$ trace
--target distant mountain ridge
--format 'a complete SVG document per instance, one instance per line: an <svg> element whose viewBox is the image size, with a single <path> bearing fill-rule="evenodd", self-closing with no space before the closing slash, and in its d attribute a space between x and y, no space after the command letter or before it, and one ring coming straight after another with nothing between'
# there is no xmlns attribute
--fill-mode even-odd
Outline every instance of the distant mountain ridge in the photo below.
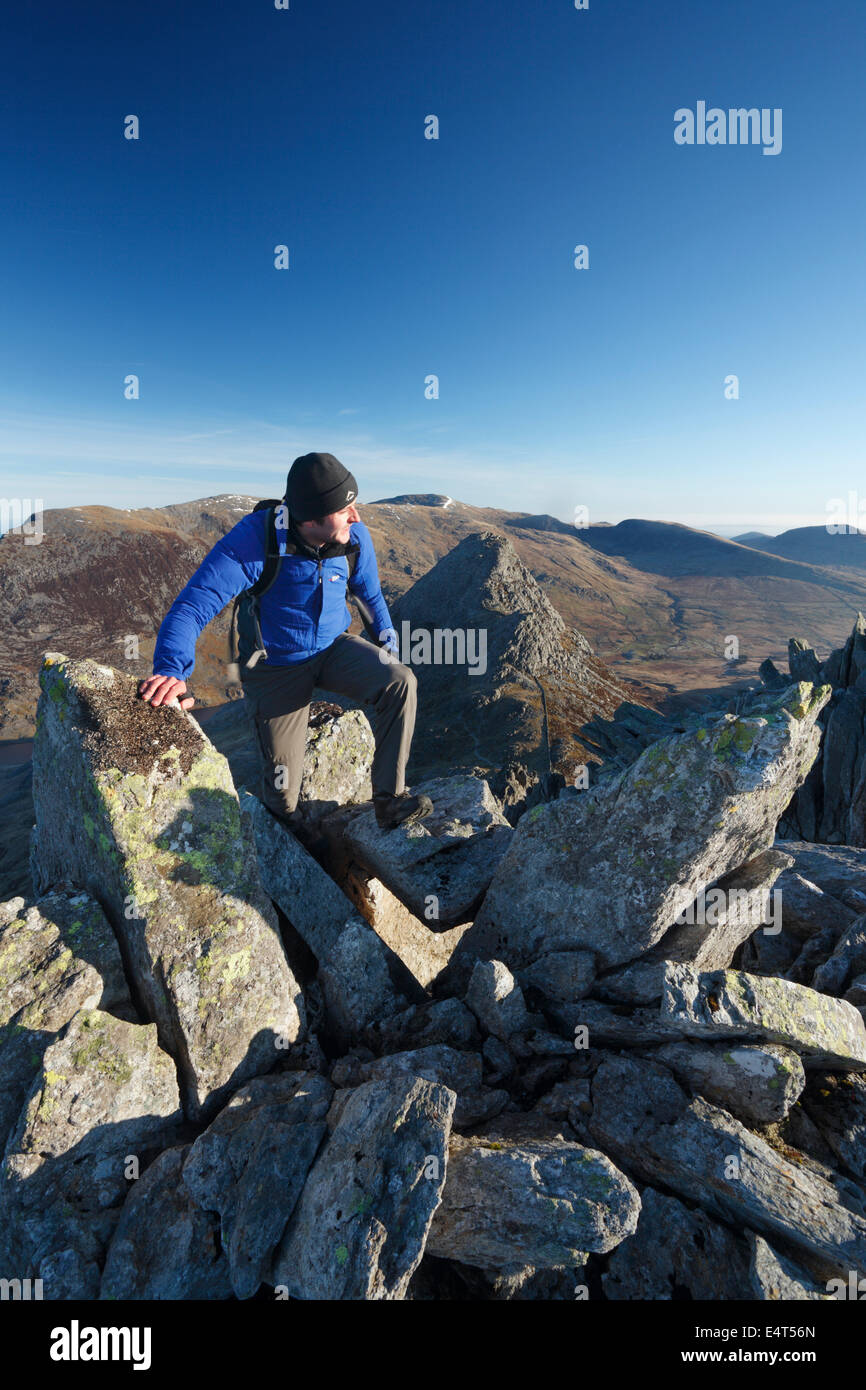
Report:
<svg viewBox="0 0 866 1390"><path fill-rule="evenodd" d="M866 572L855 565L816 565L798 554L780 555L757 543L748 545L677 524L636 519L576 529L552 516L479 508L436 493L409 493L360 506L375 544L383 592L391 606L467 536L494 531L506 538L566 626L585 636L595 655L619 677L663 697L756 678L758 666L767 655L784 661L788 633L806 631L823 656L845 639L859 610L866 610ZM119 665L138 676L150 674L154 641L163 616L206 553L259 499L245 494L222 494L158 508L121 509L86 506L45 511L43 543L28 546L19 527L0 537L0 618L6 638L0 660L0 734L8 740L32 734L40 656L51 647ZM201 702L215 706L238 693L228 685L226 667L227 609L200 636L191 687ZM805 528L765 542L796 550L796 539L822 528ZM725 657L725 638L737 635L742 659L736 667ZM827 536L827 541L858 548L859 540Z"/></svg>

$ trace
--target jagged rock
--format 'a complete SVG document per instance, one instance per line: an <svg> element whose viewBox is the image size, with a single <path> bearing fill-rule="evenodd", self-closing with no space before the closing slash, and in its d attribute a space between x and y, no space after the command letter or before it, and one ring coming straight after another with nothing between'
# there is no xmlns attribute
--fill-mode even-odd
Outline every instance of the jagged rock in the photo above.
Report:
<svg viewBox="0 0 866 1390"><path fill-rule="evenodd" d="M745 1234L751 1248L749 1272L749 1286L752 1298L770 1301L790 1301L827 1300L833 1296L826 1292L826 1287L814 1283L807 1274L786 1258L780 1255L760 1236L747 1230Z"/></svg>
<svg viewBox="0 0 866 1390"><path fill-rule="evenodd" d="M603 1059L592 1080L593 1112L588 1124L595 1141L618 1163L647 1183L660 1185L701 1206L708 1213L737 1227L747 1226L772 1239L776 1236L805 1253L811 1263L829 1276L855 1269L866 1274L866 1219L841 1203L838 1188L787 1159L723 1110L698 1097L690 1102L667 1069L655 1063L626 1056Z"/></svg>
<svg viewBox="0 0 866 1390"><path fill-rule="evenodd" d="M398 1076L389 1081L371 1081L350 1092L334 1129L315 1162L274 1261L272 1283L300 1299L402 1299L425 1248L431 1217L440 1202L455 1095L447 1088L416 1077Z"/></svg>
<svg viewBox="0 0 866 1390"><path fill-rule="evenodd" d="M860 1075L836 1075L832 1073L816 1073L810 1079L810 1083L801 1100L802 1107L837 1160L852 1174L861 1180L866 1178L866 1079Z"/></svg>
<svg viewBox="0 0 866 1390"><path fill-rule="evenodd" d="M453 1119L454 1125L460 1128L486 1121L501 1110L510 1098L507 1091L491 1091L482 1086L482 1059L477 1053L461 1052L442 1043L404 1052L400 1052L367 1061L357 1061L349 1072L340 1062L331 1077L335 1084L354 1087L371 1080L390 1080L399 1076L417 1076L450 1088L457 1096Z"/></svg>
<svg viewBox="0 0 866 1390"><path fill-rule="evenodd" d="M223 1300L232 1297L228 1262L220 1247L218 1218L211 1212L197 1208L181 1179L188 1146L165 1149L135 1184L127 1198L107 1254L99 1296L105 1300Z"/></svg>
<svg viewBox="0 0 866 1390"><path fill-rule="evenodd" d="M351 818L344 835L356 859L370 874L382 881L413 915L437 932L470 921L514 833L485 780L474 776L452 776L413 784L413 790L428 794L435 810L422 820L387 830L378 828L373 810Z"/></svg>
<svg viewBox="0 0 866 1390"><path fill-rule="evenodd" d="M421 985L427 987L446 966L457 944L470 924L465 923L443 932L431 931L429 924L419 919L378 879L370 875L352 860L344 877L338 877L347 897L386 944L402 961Z"/></svg>
<svg viewBox="0 0 866 1390"><path fill-rule="evenodd" d="M857 1071L866 1069L866 1028L857 1010L851 1005L790 981L750 975L736 971L700 972L672 963L666 968L661 1016L690 1036L719 1039L727 1037L779 1043L801 1054L805 1066Z"/></svg>
<svg viewBox="0 0 866 1390"><path fill-rule="evenodd" d="M813 978L814 989L833 996L843 994L848 981L866 970L866 913L854 920L844 931L828 959L817 968Z"/></svg>
<svg viewBox="0 0 866 1390"><path fill-rule="evenodd" d="M586 998L574 1004L550 1004L547 1011L567 1036L575 1037L575 1047L639 1047L681 1040L682 1029L668 1019L661 1017L657 1009L643 1007L627 1011L624 1007ZM577 1029L587 1029L586 1044L577 1034Z"/></svg>
<svg viewBox="0 0 866 1390"><path fill-rule="evenodd" d="M99 905L87 893L51 893L32 904L20 896L0 905L0 1073L4 1082L0 1091L0 1154L40 1067L45 1049L78 1010L99 1008L133 1014L115 936Z"/></svg>
<svg viewBox="0 0 866 1390"><path fill-rule="evenodd" d="M803 840L781 839L777 843L777 847L790 853L795 859L794 871L829 895L845 903L849 891L866 892L866 849L840 845L825 845ZM855 906L852 910L859 916L859 909ZM821 925L828 925L825 920Z"/></svg>
<svg viewBox="0 0 866 1390"><path fill-rule="evenodd" d="M471 929L463 937L441 979L456 993L475 959L496 957L518 971L549 950L595 950L601 965L609 968L634 958L654 945L701 890L770 846L778 817L815 758L820 736L815 721L830 692L801 684L775 697L765 696L760 715L709 717L705 726L654 744L626 771L573 798L560 798L522 816Z"/></svg>
<svg viewBox="0 0 866 1390"><path fill-rule="evenodd" d="M815 972L828 960L836 945L839 930L835 928L826 928L810 938L803 945L798 955L784 973L784 978L796 984L812 985Z"/></svg>
<svg viewBox="0 0 866 1390"><path fill-rule="evenodd" d="M605 1000L650 1004L661 997L665 964L669 960L687 964L698 970L715 970L729 966L738 948L766 922L774 933L782 926L773 920L778 916L771 896L773 885L782 871L793 863L792 857L776 849L770 849L752 859L702 894L686 915L693 919L670 927L660 942L638 960L599 977L593 987L593 993Z"/></svg>
<svg viewBox="0 0 866 1390"><path fill-rule="evenodd" d="M211 1113L232 1089L252 1075L269 1069L278 1058L277 1047L298 1040L303 1030L303 1007L299 989L285 959L273 908L261 888L254 855L242 834L237 797L226 764L189 715L177 708L152 708L137 698L135 680L91 660L74 661L48 653L39 676L42 687L33 757L36 824L32 857L41 888L69 876L97 896L118 934L127 967L146 1016L158 1023L161 1043L178 1062L185 1108L193 1120Z"/></svg>
<svg viewBox="0 0 866 1390"><path fill-rule="evenodd" d="M519 979L523 988L535 990L545 1000L565 1003L578 1001L591 991L596 976L595 959L591 952L583 951L547 952L519 973Z"/></svg>
<svg viewBox="0 0 866 1390"><path fill-rule="evenodd" d="M589 1079L572 1079L558 1082L537 1103L534 1111L552 1118L570 1118L571 1114L577 1112L582 1113L591 1109Z"/></svg>
<svg viewBox="0 0 866 1390"><path fill-rule="evenodd" d="M375 746L373 732L366 714L360 709L339 710L339 705L316 702L316 708L311 706L297 807L313 826L333 809L351 802L362 802L372 798L371 769Z"/></svg>
<svg viewBox="0 0 866 1390"><path fill-rule="evenodd" d="M506 1042L512 1034L522 1032L533 1025L525 1004L522 991L509 970L501 961L493 960L479 961L474 966L466 996L466 1002L478 1019L485 1031Z"/></svg>
<svg viewBox="0 0 866 1390"><path fill-rule="evenodd" d="M508 538L490 530L467 535L389 606L401 647L401 659L410 663L419 680L418 709L410 766L412 782L438 775L441 768L473 763L498 770L517 763L540 775L548 770L547 741L553 728L562 740L560 763L586 763L590 756L578 730L595 713L609 714L633 693L594 654L585 638L565 623ZM459 611L460 627L454 626Z"/></svg>
<svg viewBox="0 0 866 1390"><path fill-rule="evenodd" d="M526 1261L537 1269L584 1264L586 1251L609 1251L635 1229L641 1203L636 1189L603 1153L572 1143L537 1140L514 1144L486 1138L453 1136L449 1149L448 1171L441 1204L434 1215L428 1240L429 1253L479 1267L498 1269Z"/></svg>
<svg viewBox="0 0 866 1390"><path fill-rule="evenodd" d="M251 1298L269 1274L272 1255L285 1230L327 1128L325 1121L334 1090L318 1073L287 1072L253 1081L237 1092L190 1149L183 1166L183 1183L200 1210L218 1213L221 1221L221 1245L227 1256L231 1288L239 1299Z"/></svg>
<svg viewBox="0 0 866 1390"><path fill-rule="evenodd" d="M492 1081L508 1078L514 1072L515 1059L506 1044L496 1037L492 1035L485 1039L482 1050L482 1055L490 1073L488 1079Z"/></svg>
<svg viewBox="0 0 866 1390"><path fill-rule="evenodd" d="M662 1045L654 1055L670 1067L679 1082L693 1094L698 1093L721 1106L745 1122L768 1123L780 1120L798 1099L805 1084L805 1073L801 1059L795 1051L776 1045L750 1046L700 1045L696 1043L676 1043Z"/></svg>
<svg viewBox="0 0 866 1390"><path fill-rule="evenodd" d="M782 873L777 882L777 891L782 901L782 925L785 930L803 942L822 931L833 930L838 936L854 919L856 914L836 897L825 892L795 869Z"/></svg>
<svg viewBox="0 0 866 1390"><path fill-rule="evenodd" d="M480 1046L481 1038L475 1016L460 1000L450 998L412 1006L401 1013L373 1024L364 1031L362 1041L376 1053L402 1051L441 1043L445 1043L460 1047Z"/></svg>
<svg viewBox="0 0 866 1390"><path fill-rule="evenodd" d="M766 688L771 691L778 691L784 689L789 683L789 677L779 671L772 660L768 658L759 665L759 675Z"/></svg>
<svg viewBox="0 0 866 1390"><path fill-rule="evenodd" d="M572 1040L550 1032L544 1029L534 1028L519 1036L525 1039L526 1046L530 1055L541 1057L572 1057L574 1044ZM509 1041L514 1048L514 1034Z"/></svg>
<svg viewBox="0 0 866 1390"><path fill-rule="evenodd" d="M802 952L802 942L783 928L778 932L757 931L744 943L739 960L739 968L750 973L783 976Z"/></svg>
<svg viewBox="0 0 866 1390"><path fill-rule="evenodd" d="M611 1300L741 1300L749 1297L749 1252L743 1242L724 1226L711 1219L701 1209L691 1210L676 1199L647 1186L641 1193L641 1209L636 1231L613 1252L602 1280L605 1297Z"/></svg>
<svg viewBox="0 0 866 1390"><path fill-rule="evenodd" d="M134 1024L95 1009L79 1011L45 1052L40 1070L6 1148L0 1192L0 1242L3 1267L14 1269L17 1277L43 1277L47 1298L95 1298L99 1288L99 1267L128 1190L127 1176L131 1157L143 1167L156 1152L175 1142L182 1117L174 1063L158 1046L156 1026ZM59 1282L54 1287L42 1267L48 1260Z"/></svg>
<svg viewBox="0 0 866 1390"><path fill-rule="evenodd" d="M811 683L819 683L821 676L821 667L815 651L802 641L792 638L788 644L788 660L791 679L795 681L803 681Z"/></svg>
<svg viewBox="0 0 866 1390"><path fill-rule="evenodd" d="M482 1079L482 1061L477 1053L462 1052L443 1044L439 1044L403 1052L399 1052L358 1064L358 1079L354 1085L373 1080L390 1079L398 1074L415 1075L448 1087L458 1093L478 1087Z"/></svg>
<svg viewBox="0 0 866 1390"><path fill-rule="evenodd" d="M866 681L866 618L859 612L853 628L843 648L836 649L820 668L820 679L833 687L833 699L820 718L824 733L821 756L787 809L780 825L780 832L787 836L801 835L804 839L856 846L866 846ZM801 642L792 640L789 646L789 659L792 673L814 668L814 654Z"/></svg>
<svg viewBox="0 0 866 1390"><path fill-rule="evenodd" d="M410 1004L423 997L423 991L399 960L384 945L363 919L353 913L334 945L321 959L318 976L324 1001L329 1028L338 1045L348 1047L370 1025L404 1011Z"/></svg>
<svg viewBox="0 0 866 1390"><path fill-rule="evenodd" d="M270 897L277 903L320 963L319 977L329 1026L337 1041L346 1046L367 1026L426 998L424 990L400 959L359 914L345 894L287 828L279 823L256 797L242 791L239 805L252 826L262 881Z"/></svg>

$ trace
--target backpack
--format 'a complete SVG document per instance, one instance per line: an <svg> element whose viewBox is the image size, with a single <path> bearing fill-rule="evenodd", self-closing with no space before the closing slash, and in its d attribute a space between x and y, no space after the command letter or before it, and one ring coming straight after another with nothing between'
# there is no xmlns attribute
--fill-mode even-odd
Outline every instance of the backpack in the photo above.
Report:
<svg viewBox="0 0 866 1390"><path fill-rule="evenodd" d="M278 575L282 559L277 538L276 517L277 508L285 505L284 499L265 499L255 504L253 512L268 509L265 557L262 573L254 584L237 595L233 603L229 633L229 673L232 680L239 681L242 650L251 652L244 664L253 668L262 657L268 658L261 633L259 598L272 587ZM357 595L352 595L359 607L367 634L373 642L378 643L372 609ZM356 543L345 552L350 581L356 567L360 546ZM288 552L297 553L299 547L288 537L285 545Z"/></svg>

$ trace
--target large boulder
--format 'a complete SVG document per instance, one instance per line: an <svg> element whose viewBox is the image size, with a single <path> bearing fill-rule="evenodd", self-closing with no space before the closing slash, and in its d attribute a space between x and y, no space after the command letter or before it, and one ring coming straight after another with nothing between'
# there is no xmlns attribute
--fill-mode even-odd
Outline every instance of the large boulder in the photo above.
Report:
<svg viewBox="0 0 866 1390"><path fill-rule="evenodd" d="M586 1252L610 1250L636 1229L641 1200L635 1187L603 1153L569 1142L538 1139L510 1142L491 1138L454 1136L450 1144L448 1174L442 1201L433 1218L428 1244L428 1253L482 1268L507 1268L529 1263L537 1269L583 1265Z"/></svg>
<svg viewBox="0 0 866 1390"><path fill-rule="evenodd" d="M134 1024L95 1009L79 1011L45 1052L40 1069L6 1149L0 1185L0 1243L3 1267L14 1269L19 1277L41 1277L49 1299L98 1297L101 1264L130 1185L161 1149L177 1140L182 1119L175 1066L158 1045L156 1026Z"/></svg>
<svg viewBox="0 0 866 1390"><path fill-rule="evenodd" d="M866 1026L857 1009L849 1003L788 980L752 975L737 971L700 972L672 962L665 969L661 1016L690 1036L716 1039L731 1038L779 1043L801 1054L805 1066L866 1072Z"/></svg>
<svg viewBox="0 0 866 1390"><path fill-rule="evenodd" d="M729 967L739 947L766 924L772 935L779 931L778 914L781 898L772 896L773 886L782 871L794 863L791 856L775 848L764 852L726 876L699 897L696 904L680 917L687 919L673 925L657 944L637 960L600 976L594 984L592 993L605 1000L652 1004L661 997L666 962L673 961L706 971Z"/></svg>
<svg viewBox="0 0 866 1390"><path fill-rule="evenodd" d="M802 684L765 700L759 711L744 718L726 714L707 717L706 724L651 745L631 767L584 792L538 806L522 816L473 924L458 946L441 982L456 990L465 982L472 958L499 958L513 969L524 967L545 952L584 949L593 951L604 968L634 959L654 946L703 889L771 846L778 818L817 755L820 735L815 722L831 691Z"/></svg>
<svg viewBox="0 0 866 1390"><path fill-rule="evenodd" d="M386 1080L368 1082L346 1094L334 1130L315 1161L274 1262L272 1282L300 1300L402 1300L423 1253L432 1217L442 1194L455 1095L449 1088L401 1073Z"/></svg>
<svg viewBox="0 0 866 1390"><path fill-rule="evenodd" d="M345 837L357 862L387 886L391 893L434 932L445 931L471 919L515 833L484 778L467 775L437 778L413 785L412 790L428 794L434 812L421 820L386 830L378 827L373 810L355 816L346 824Z"/></svg>
<svg viewBox="0 0 866 1390"><path fill-rule="evenodd" d="M662 1045L655 1054L693 1094L698 1093L723 1107L746 1123L767 1124L782 1120L803 1091L806 1079L803 1064L798 1054L791 1049L774 1044L731 1046L682 1042Z"/></svg>
<svg viewBox="0 0 866 1390"><path fill-rule="evenodd" d="M263 885L317 959L326 1007L328 1027L338 1045L347 1045L365 1027L426 998L423 988L399 957L372 928L338 886L286 826L281 825L257 798L242 790L239 799L244 817L249 817Z"/></svg>
<svg viewBox="0 0 866 1390"><path fill-rule="evenodd" d="M220 1248L219 1221L214 1212L198 1209L181 1179L188 1146L168 1148L149 1167L128 1195L106 1256L99 1297L104 1300L220 1300L232 1297L228 1260Z"/></svg>
<svg viewBox="0 0 866 1390"><path fill-rule="evenodd" d="M866 1276L866 1218L844 1203L841 1188L781 1153L726 1112L699 1096L690 1101L667 1069L654 1062L624 1056L603 1058L592 1080L593 1111L588 1126L595 1142L629 1173L701 1206L707 1213L738 1228L748 1227L772 1240L777 1237L799 1250L809 1269L829 1278L854 1270Z"/></svg>
<svg viewBox="0 0 866 1390"><path fill-rule="evenodd" d="M614 1301L665 1301L687 1297L693 1300L739 1300L749 1297L749 1251L745 1242L701 1210L689 1208L675 1198L647 1187L641 1192L641 1208L636 1230L613 1251L602 1279L605 1297Z"/></svg>
<svg viewBox="0 0 866 1390"><path fill-rule="evenodd" d="M285 958L274 910L261 888L255 856L242 831L237 798L225 760L214 749L191 716L177 708L152 708L137 698L135 680L91 660L74 661L49 653L43 662L34 753L34 874L43 890L67 878L89 890L104 907L116 931L135 992L146 1017L157 1022L161 1044L177 1060L187 1116L195 1120L212 1113L236 1085L272 1067L283 1049L300 1038L304 1025L301 993Z"/></svg>
<svg viewBox="0 0 866 1390"><path fill-rule="evenodd" d="M231 1286L238 1299L251 1298L268 1275L272 1257L294 1209L327 1128L325 1121L334 1089L317 1073L288 1072L254 1080L239 1091L191 1146L182 1168L183 1184L201 1212L216 1212L220 1216L221 1246L226 1255Z"/></svg>
<svg viewBox="0 0 866 1390"><path fill-rule="evenodd" d="M19 897L0 904L0 1077L0 1154L17 1119L27 1093L38 1072L45 1050L79 1010L99 1008L134 1017L115 936L98 903L84 892L68 894L56 892L30 903Z"/></svg>

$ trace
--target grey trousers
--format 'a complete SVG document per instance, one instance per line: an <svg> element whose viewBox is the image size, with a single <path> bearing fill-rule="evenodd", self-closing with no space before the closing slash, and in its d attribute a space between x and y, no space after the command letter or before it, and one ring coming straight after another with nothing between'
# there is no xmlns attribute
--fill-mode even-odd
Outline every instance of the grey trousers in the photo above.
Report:
<svg viewBox="0 0 866 1390"><path fill-rule="evenodd" d="M289 665L241 667L241 677L249 716L262 760L262 774L258 796L277 815L287 816L296 808L301 784L310 704L315 688L343 695L366 707L376 744L371 771L373 793L386 792L397 794L405 790L405 771L415 724L417 701L417 679L413 670L398 661L381 661L378 647L356 635L344 633L324 650L303 661Z"/></svg>

